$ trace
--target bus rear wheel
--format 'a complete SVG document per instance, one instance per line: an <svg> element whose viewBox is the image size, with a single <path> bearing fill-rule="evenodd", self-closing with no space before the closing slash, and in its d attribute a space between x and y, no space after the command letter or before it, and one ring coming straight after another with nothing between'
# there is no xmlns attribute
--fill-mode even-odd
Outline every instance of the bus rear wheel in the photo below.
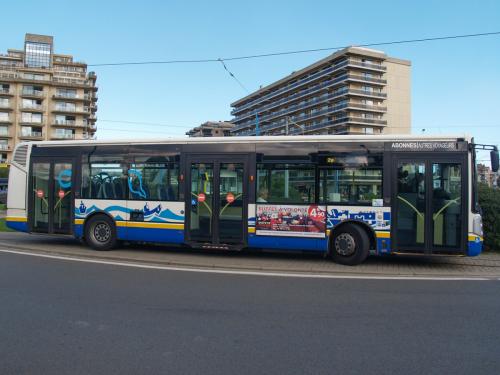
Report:
<svg viewBox="0 0 500 375"><path fill-rule="evenodd" d="M370 241L368 235L365 230L358 225L352 224L345 224L335 232L331 241L330 255L335 262L344 265L358 265L365 261L369 254Z"/></svg>
<svg viewBox="0 0 500 375"><path fill-rule="evenodd" d="M112 219L105 215L95 215L88 220L85 227L85 241L92 249L103 251L110 250L115 247L117 242L115 225Z"/></svg>

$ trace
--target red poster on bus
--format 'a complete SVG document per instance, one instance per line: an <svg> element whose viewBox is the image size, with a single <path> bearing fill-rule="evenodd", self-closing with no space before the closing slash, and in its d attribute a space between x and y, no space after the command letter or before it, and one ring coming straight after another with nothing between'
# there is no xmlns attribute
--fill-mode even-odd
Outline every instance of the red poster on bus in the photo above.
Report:
<svg viewBox="0 0 500 375"><path fill-rule="evenodd" d="M326 206L312 205L277 205L257 204L256 221L256 235L286 236L324 238L326 229Z"/></svg>
<svg viewBox="0 0 500 375"><path fill-rule="evenodd" d="M203 193L199 193L198 198L197 197L198 202L204 202L206 198L205 194Z"/></svg>

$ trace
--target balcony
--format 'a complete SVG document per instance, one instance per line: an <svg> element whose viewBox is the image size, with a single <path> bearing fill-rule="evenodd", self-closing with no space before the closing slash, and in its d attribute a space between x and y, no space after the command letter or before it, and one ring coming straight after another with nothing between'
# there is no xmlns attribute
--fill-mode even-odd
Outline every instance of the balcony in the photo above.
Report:
<svg viewBox="0 0 500 375"><path fill-rule="evenodd" d="M387 80L379 78L362 75L352 74L349 73L347 79L353 81L367 82L376 84L381 85L385 85L387 82Z"/></svg>
<svg viewBox="0 0 500 375"><path fill-rule="evenodd" d="M342 82L346 79L345 75L336 79L323 82L310 88L296 93L289 96L273 102L267 105L261 107L256 111L260 113L272 108L277 107L295 100L299 99L303 97L312 95L314 93L318 93L322 91L333 87ZM232 121L234 124L241 120L248 117L254 117L256 112L249 112L245 114L237 117L236 116ZM347 93L347 88L342 88L332 93L335 97L339 97Z"/></svg>
<svg viewBox="0 0 500 375"><path fill-rule="evenodd" d="M354 117L352 116L348 118L348 122L351 123L365 124L378 125L387 125L387 121L386 120L376 119L372 119L360 117Z"/></svg>
<svg viewBox="0 0 500 375"><path fill-rule="evenodd" d="M349 102L348 107L348 108L358 110L370 111L377 112L385 112L387 111L387 107L376 105L372 105L354 102Z"/></svg>
<svg viewBox="0 0 500 375"><path fill-rule="evenodd" d="M54 106L51 111L55 113L62 113L81 114L88 114L89 112L85 110L86 109L81 107L59 106Z"/></svg>
<svg viewBox="0 0 500 375"><path fill-rule="evenodd" d="M292 116L291 120L295 122L300 121L305 121L310 120L317 117L332 114L344 110L349 105L346 103L341 103L343 104L336 105L323 110L318 110L311 113L299 116ZM264 131L268 131L280 128L286 126L286 122L283 118L282 121L273 123L266 125L260 126L260 130L264 132ZM250 127L249 126L255 127L255 122L251 123L247 123L245 127ZM235 128L231 129L232 133L236 132L240 129L245 128L241 127L239 128ZM255 132L255 128L248 131L252 131Z"/></svg>
<svg viewBox="0 0 500 375"><path fill-rule="evenodd" d="M5 117L0 117L0 123L3 124L11 124L12 122L11 117L9 116Z"/></svg>
<svg viewBox="0 0 500 375"><path fill-rule="evenodd" d="M64 134L66 133L61 133L53 132L51 135L51 139L60 140L72 140L76 139L75 135L74 133L70 133Z"/></svg>
<svg viewBox="0 0 500 375"><path fill-rule="evenodd" d="M12 134L11 136L10 133L7 131L0 131L0 138L12 138Z"/></svg>
<svg viewBox="0 0 500 375"><path fill-rule="evenodd" d="M339 70L347 66L349 61L345 60L333 66L315 73L296 82L292 84L288 85L257 98L248 103L234 108L231 114L233 115L246 109L254 106L261 102L283 93L309 83L317 79Z"/></svg>
<svg viewBox="0 0 500 375"><path fill-rule="evenodd" d="M9 102L5 104L1 103L0 104L0 110L5 110L10 111L14 110L12 108L12 104Z"/></svg>
<svg viewBox="0 0 500 375"><path fill-rule="evenodd" d="M386 93L364 90L354 89L349 89L348 92L349 95L357 95L369 97L384 98L388 97Z"/></svg>
<svg viewBox="0 0 500 375"><path fill-rule="evenodd" d="M80 101L86 99L80 95L69 94L65 93L56 93L51 97L54 99L61 99L73 101Z"/></svg>
<svg viewBox="0 0 500 375"><path fill-rule="evenodd" d="M45 121L39 121L25 120L21 119L21 120L19 123L20 125L25 126L30 126L41 127L45 126Z"/></svg>
<svg viewBox="0 0 500 375"><path fill-rule="evenodd" d="M82 122L78 122L74 120L54 120L52 123L53 126L64 127L69 127L73 128L77 127L78 128L84 128L88 126L86 124Z"/></svg>
<svg viewBox="0 0 500 375"><path fill-rule="evenodd" d="M11 149L10 145L6 144L0 144L0 151L10 151Z"/></svg>
<svg viewBox="0 0 500 375"><path fill-rule="evenodd" d="M9 96L13 96L14 94L13 90L6 88L0 88L0 95Z"/></svg>
<svg viewBox="0 0 500 375"><path fill-rule="evenodd" d="M34 97L39 98L44 96L44 92L43 91L35 90L22 90L21 95L23 97Z"/></svg>
<svg viewBox="0 0 500 375"><path fill-rule="evenodd" d="M317 98L308 100L307 103L294 105L273 114L265 115L259 118L261 120L265 120L274 117L278 116L284 112L288 112L309 107L315 104L334 99L341 97L347 93L347 88L342 88L330 94L324 95L324 94ZM328 85L321 84L305 91L280 100L271 105L263 106L259 112L263 111L268 108L279 106L281 104L289 102L293 100L307 95L322 88L325 87L336 84L328 81ZM237 117L232 120L233 123L236 123L244 118L249 117L254 117L255 113L253 114L247 114L243 116ZM238 127L243 124L238 124L237 127Z"/></svg>
<svg viewBox="0 0 500 375"><path fill-rule="evenodd" d="M42 105L31 104L27 105L21 105L20 108L22 111L39 112L44 112L44 106Z"/></svg>
<svg viewBox="0 0 500 375"><path fill-rule="evenodd" d="M43 140L44 138L44 134L41 132L31 131L33 132L21 132L18 134L18 138L20 139L35 140Z"/></svg>
<svg viewBox="0 0 500 375"><path fill-rule="evenodd" d="M348 65L350 66L367 69L371 69L379 71L386 71L386 67L380 64L370 63L368 63L353 59L348 59Z"/></svg>

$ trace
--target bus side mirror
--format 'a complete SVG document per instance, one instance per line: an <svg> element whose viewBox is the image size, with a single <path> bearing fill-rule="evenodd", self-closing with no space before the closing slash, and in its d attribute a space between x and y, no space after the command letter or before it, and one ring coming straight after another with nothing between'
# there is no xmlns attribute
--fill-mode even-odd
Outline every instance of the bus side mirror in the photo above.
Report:
<svg viewBox="0 0 500 375"><path fill-rule="evenodd" d="M492 171L494 172L498 172L499 168L499 153L497 148L495 146L495 149L490 152L491 166Z"/></svg>

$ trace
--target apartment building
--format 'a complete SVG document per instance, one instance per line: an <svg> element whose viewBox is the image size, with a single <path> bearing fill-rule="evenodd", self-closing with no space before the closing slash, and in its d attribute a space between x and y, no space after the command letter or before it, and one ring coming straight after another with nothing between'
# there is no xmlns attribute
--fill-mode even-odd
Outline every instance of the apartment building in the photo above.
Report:
<svg viewBox="0 0 500 375"><path fill-rule="evenodd" d="M185 134L191 137L209 137L230 136L230 130L235 126L231 122L223 121L208 121L190 130Z"/></svg>
<svg viewBox="0 0 500 375"><path fill-rule="evenodd" d="M87 72L87 64L73 60L73 56L69 55L55 54L53 50L53 36L25 34L24 50L9 49L6 54L0 54L0 162L10 161L12 150L18 142L38 140L91 139L95 137L96 127L97 96L96 77L95 72Z"/></svg>
<svg viewBox="0 0 500 375"><path fill-rule="evenodd" d="M273 135L296 134L352 134L411 133L410 82L411 61L393 58L380 51L357 47L348 47L258 90L231 104L234 127L231 131L232 135Z"/></svg>

